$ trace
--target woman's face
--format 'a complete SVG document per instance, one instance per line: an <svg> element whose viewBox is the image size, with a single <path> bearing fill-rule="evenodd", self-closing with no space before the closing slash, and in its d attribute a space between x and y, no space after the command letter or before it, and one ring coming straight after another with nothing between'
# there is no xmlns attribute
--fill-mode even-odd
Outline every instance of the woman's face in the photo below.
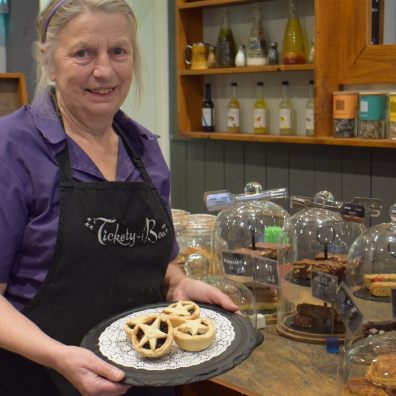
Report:
<svg viewBox="0 0 396 396"><path fill-rule="evenodd" d="M92 119L108 117L110 120L126 98L132 80L133 52L131 36L132 32L127 17L121 13L85 12L68 22L60 32L59 39L55 50L52 64L49 70L49 78L56 82L58 101L63 114L76 119L85 123Z"/></svg>

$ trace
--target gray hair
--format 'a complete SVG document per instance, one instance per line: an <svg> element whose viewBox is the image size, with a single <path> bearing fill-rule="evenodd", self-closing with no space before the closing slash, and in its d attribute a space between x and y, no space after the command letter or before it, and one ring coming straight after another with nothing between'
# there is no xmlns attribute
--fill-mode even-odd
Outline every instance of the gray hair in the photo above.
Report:
<svg viewBox="0 0 396 396"><path fill-rule="evenodd" d="M136 37L137 35L137 23L136 18L130 6L123 0L69 0L64 2L59 6L60 0L51 0L39 15L36 21L37 37L33 47L36 64L36 83L35 98L39 97L48 90L49 79L48 78L48 67L53 61L53 56L57 43L60 32L65 25L71 20L87 10L94 11L119 12L125 15L128 19L130 23L132 32L133 62L133 81L137 90L137 100L140 100L142 92L141 63L141 58L139 48ZM45 56L41 55L44 49ZM53 11L58 5L59 8Z"/></svg>

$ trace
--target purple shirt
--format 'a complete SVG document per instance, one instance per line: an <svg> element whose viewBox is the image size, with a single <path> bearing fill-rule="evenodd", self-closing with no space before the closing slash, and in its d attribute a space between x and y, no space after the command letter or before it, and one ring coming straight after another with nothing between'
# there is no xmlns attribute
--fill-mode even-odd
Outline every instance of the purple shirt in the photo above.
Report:
<svg viewBox="0 0 396 396"><path fill-rule="evenodd" d="M15 112L0 118L0 283L7 283L6 297L15 306L20 309L34 296L45 278L53 257L57 235L59 209L58 168L55 157L68 142L73 179L77 181L94 182L105 180L99 170L83 150L71 139L66 135L59 121L50 106L41 107L36 101L30 106L25 106ZM133 147L142 160L165 206L169 212L170 173L159 147L157 137L119 111L114 118L125 132ZM117 181L142 181L140 172L134 167L120 139L117 167ZM175 239L170 261L177 256L178 247Z"/></svg>

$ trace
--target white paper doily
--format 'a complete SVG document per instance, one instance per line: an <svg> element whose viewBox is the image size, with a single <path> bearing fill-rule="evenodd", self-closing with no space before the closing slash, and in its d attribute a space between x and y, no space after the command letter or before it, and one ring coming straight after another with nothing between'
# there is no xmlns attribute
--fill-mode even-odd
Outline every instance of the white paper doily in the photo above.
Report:
<svg viewBox="0 0 396 396"><path fill-rule="evenodd" d="M175 369L197 365L208 361L224 352L235 338L235 331L230 321L225 317L219 313L201 307L201 317L205 317L212 320L216 328L216 333L215 340L209 348L199 352L190 352L181 350L174 344L169 354L158 359L151 359L143 357L136 352L127 338L123 328L124 324L128 319L161 312L163 307L152 308L130 314L114 322L103 331L99 337L99 349L102 354L110 360L120 365L137 369L154 370L162 370Z"/></svg>

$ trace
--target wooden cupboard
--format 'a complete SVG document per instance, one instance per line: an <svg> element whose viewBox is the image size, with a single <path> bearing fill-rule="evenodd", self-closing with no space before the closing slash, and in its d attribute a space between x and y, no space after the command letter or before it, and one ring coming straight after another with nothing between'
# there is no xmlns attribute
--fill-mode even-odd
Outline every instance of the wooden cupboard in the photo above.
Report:
<svg viewBox="0 0 396 396"><path fill-rule="evenodd" d="M207 10L222 7L233 7L255 3L277 2L279 0L265 0L261 1L243 0L176 0L176 56L177 114L178 132L180 136L188 138L286 143L316 144L371 147L396 147L396 142L386 139L334 138L332 116L332 92L340 90L349 85L369 86L373 84L396 84L396 45L369 45L369 34L371 30L371 0L312 0L314 13L315 62L313 64L261 66L238 68L220 68L201 70L188 70L183 59L183 52L187 44L204 40L205 18ZM235 134L224 133L220 131L213 133L200 133L201 115L201 107L205 78L214 79L229 75L237 76L246 75L288 73L311 72L315 87L315 137L299 136L255 135L247 133Z"/></svg>

